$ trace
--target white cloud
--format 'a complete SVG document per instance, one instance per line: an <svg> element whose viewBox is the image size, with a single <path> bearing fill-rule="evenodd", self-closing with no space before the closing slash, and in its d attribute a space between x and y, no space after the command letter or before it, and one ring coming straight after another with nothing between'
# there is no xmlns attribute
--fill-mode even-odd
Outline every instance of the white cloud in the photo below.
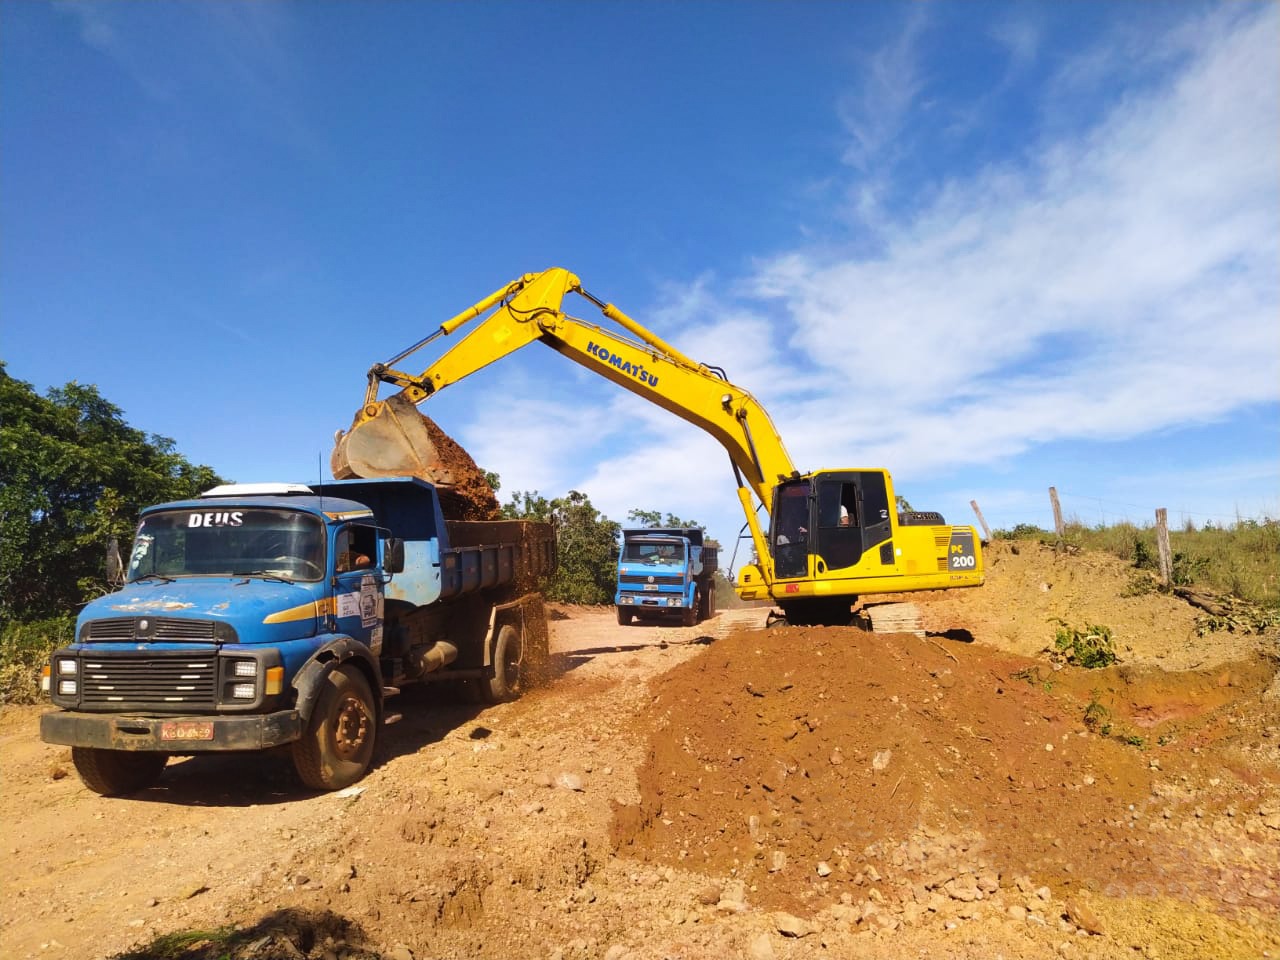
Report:
<svg viewBox="0 0 1280 960"><path fill-rule="evenodd" d="M724 366L734 383L752 391L771 414L799 469L891 465L898 480L920 478L965 489L923 491L929 508L964 509L971 488L998 527L1002 509L1040 504L1045 495L991 482L1000 465L1042 443L1077 439L1114 440L1218 420L1241 408L1280 400L1280 180L1280 88L1257 79L1277 73L1277 8L1246 15L1219 14L1204 31L1175 28L1152 41L1165 68L1163 84L1144 82L1103 108L1081 132L1055 134L1013 162L915 192L928 200L908 215L876 220L879 254L842 255L828 244L788 250L763 262L725 296L713 275L670 289L645 323L695 360ZM608 383L572 368L563 390L510 382L503 390L524 400L506 409L483 404L458 436L483 466L501 473L505 489L585 490L598 510L623 523L630 508L655 509L701 520L729 546L742 523L726 455L710 437ZM912 39L924 22L915 12L906 37L877 60L865 90L845 103L852 167L891 154L921 88ZM1026 31L1004 37L1016 58L1033 56L1035 36ZM891 64L902 69L894 96L877 101L890 87ZM857 182L876 192L875 173Z"/></svg>
<svg viewBox="0 0 1280 960"><path fill-rule="evenodd" d="M778 301L794 329L791 345L801 358L846 385L841 394L793 403L784 398L774 414L798 461L824 459L844 447L900 464L954 463L1013 454L1053 437L1120 437L1225 414L1243 405L1273 401L1280 395L1280 148L1280 86L1271 81L1277 72L1277 8L1270 6L1247 18L1214 21L1203 46L1164 87L1120 101L1082 138L1045 144L1029 167L1003 167L947 183L934 201L887 232L885 252L877 258L834 259L828 251L794 250L764 263L752 281L758 295ZM845 401L849 415L834 418L835 396Z"/></svg>

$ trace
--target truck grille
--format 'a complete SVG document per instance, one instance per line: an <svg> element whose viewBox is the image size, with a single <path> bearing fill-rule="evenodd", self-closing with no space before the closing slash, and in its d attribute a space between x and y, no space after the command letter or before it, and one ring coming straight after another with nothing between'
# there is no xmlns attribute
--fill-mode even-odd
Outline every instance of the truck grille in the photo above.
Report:
<svg viewBox="0 0 1280 960"><path fill-rule="evenodd" d="M164 657L149 656L85 657L80 661L81 679L81 705L90 710L94 705L185 712L194 708L214 706L217 682L217 658L213 656L201 657L184 656Z"/></svg>
<svg viewBox="0 0 1280 960"><path fill-rule="evenodd" d="M215 641L215 621L164 617L121 617L94 620L87 623L81 639L85 641L127 641L140 640L163 641Z"/></svg>
<svg viewBox="0 0 1280 960"><path fill-rule="evenodd" d="M680 586L683 582L683 577L679 575L642 575L624 574L620 576L620 582L624 584L644 584L649 583L651 579L654 584Z"/></svg>

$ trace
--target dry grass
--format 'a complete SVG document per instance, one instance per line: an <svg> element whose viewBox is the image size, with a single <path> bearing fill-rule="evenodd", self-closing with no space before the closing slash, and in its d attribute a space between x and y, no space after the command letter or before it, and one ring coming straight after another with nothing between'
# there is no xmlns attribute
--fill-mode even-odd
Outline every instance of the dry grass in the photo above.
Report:
<svg viewBox="0 0 1280 960"><path fill-rule="evenodd" d="M1280 521L1269 519L1260 522L1245 519L1228 527L1187 528L1170 531L1174 585L1195 587L1222 595L1233 596L1267 609L1280 609ZM1130 523L1092 527L1069 521L1065 526L1065 540L1069 545L1110 553L1134 565L1135 569L1155 571L1159 568L1155 526L1138 527ZM1020 525L1009 531L996 531L996 537L1008 539L1034 539L1053 544L1055 538L1052 532L1028 525Z"/></svg>

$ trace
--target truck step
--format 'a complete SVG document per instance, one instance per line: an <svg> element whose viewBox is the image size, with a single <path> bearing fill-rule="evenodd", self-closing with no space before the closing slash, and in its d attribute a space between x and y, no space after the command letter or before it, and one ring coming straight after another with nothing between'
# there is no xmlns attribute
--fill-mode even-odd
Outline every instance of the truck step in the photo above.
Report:
<svg viewBox="0 0 1280 960"><path fill-rule="evenodd" d="M389 713L384 715L384 725L390 725L398 722L403 718L403 714L399 713Z"/></svg>

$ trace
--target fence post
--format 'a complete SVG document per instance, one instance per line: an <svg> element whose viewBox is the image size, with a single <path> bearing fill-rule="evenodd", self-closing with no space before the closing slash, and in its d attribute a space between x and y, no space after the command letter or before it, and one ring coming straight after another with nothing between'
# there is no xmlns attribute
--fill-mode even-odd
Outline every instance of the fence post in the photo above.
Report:
<svg viewBox="0 0 1280 960"><path fill-rule="evenodd" d="M970 502L972 508L976 515L984 533L984 543L992 541L992 534L975 499Z"/></svg>
<svg viewBox="0 0 1280 960"><path fill-rule="evenodd" d="M1167 508L1157 508L1155 512L1156 520L1156 532L1161 582L1167 586L1171 583L1172 570L1171 553L1167 523Z"/></svg>
<svg viewBox="0 0 1280 960"><path fill-rule="evenodd" d="M1064 540L1064 526L1060 504L1057 492L1055 486L1050 486L1049 491L1053 511L1056 537L1060 541Z"/></svg>

